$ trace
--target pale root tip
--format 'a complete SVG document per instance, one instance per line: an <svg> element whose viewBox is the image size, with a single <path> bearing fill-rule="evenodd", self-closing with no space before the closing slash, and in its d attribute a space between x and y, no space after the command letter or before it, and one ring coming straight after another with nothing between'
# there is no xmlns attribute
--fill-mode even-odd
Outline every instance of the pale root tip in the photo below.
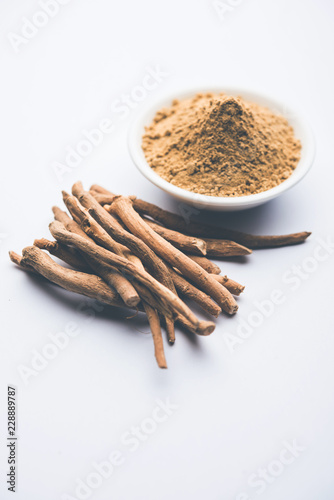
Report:
<svg viewBox="0 0 334 500"><path fill-rule="evenodd" d="M235 296L239 296L244 292L245 288L245 286L243 286L239 285L239 288L235 290L231 291L230 289L230 293Z"/></svg>
<svg viewBox="0 0 334 500"><path fill-rule="evenodd" d="M12 262L17 265L20 266L22 258L20 255L13 251L9 251L9 257Z"/></svg>
<svg viewBox="0 0 334 500"><path fill-rule="evenodd" d="M229 312L230 315L234 315L238 310L238 308L239 308L237 304L236 304L232 306L231 305Z"/></svg>
<svg viewBox="0 0 334 500"><path fill-rule="evenodd" d="M128 298L127 298L125 302L128 307L135 307L139 304L141 300L139 296L136 294L134 295L133 295Z"/></svg>
<svg viewBox="0 0 334 500"><path fill-rule="evenodd" d="M201 321L198 326L196 330L197 334L204 336L207 336L211 334L215 329L215 323L208 321Z"/></svg>
<svg viewBox="0 0 334 500"><path fill-rule="evenodd" d="M78 181L74 183L72 187L71 192L73 196L77 197L81 194L83 190L83 186L81 182L82 181Z"/></svg>
<svg viewBox="0 0 334 500"><path fill-rule="evenodd" d="M205 242L200 240L198 240L195 245L198 250L200 251L203 256L206 256L207 254L207 246Z"/></svg>
<svg viewBox="0 0 334 500"><path fill-rule="evenodd" d="M18 254L17 254L13 251L9 251L8 253L11 261L15 262L15 260L18 256L19 258Z"/></svg>
<svg viewBox="0 0 334 500"><path fill-rule="evenodd" d="M247 255L249 255L253 253L251 249L245 246L235 242L232 242L235 248L240 251L240 256Z"/></svg>

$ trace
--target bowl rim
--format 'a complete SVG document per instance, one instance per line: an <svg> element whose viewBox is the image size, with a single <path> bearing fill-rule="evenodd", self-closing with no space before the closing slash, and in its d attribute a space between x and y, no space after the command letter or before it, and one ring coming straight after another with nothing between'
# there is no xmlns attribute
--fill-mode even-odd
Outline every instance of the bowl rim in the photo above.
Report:
<svg viewBox="0 0 334 500"><path fill-rule="evenodd" d="M315 142L312 130L304 115L291 106L265 93L236 86L215 85L215 86L203 86L187 87L163 94L143 107L131 123L128 134L128 146L131 157L137 168L145 177L155 185L173 196L184 201L189 204L204 205L207 209L211 207L241 208L261 204L274 198L286 191L298 183L311 168L315 154ZM199 194L173 185L161 177L151 168L146 159L142 148L141 141L145 126L150 124L156 112L162 107L170 105L173 99L183 99L199 93L223 93L227 95L240 96L246 100L257 103L274 111L285 110L281 114L286 117L293 129L302 144L302 156L293 173L284 181L271 189L254 194L235 197L221 197ZM304 135L302 139L297 135Z"/></svg>

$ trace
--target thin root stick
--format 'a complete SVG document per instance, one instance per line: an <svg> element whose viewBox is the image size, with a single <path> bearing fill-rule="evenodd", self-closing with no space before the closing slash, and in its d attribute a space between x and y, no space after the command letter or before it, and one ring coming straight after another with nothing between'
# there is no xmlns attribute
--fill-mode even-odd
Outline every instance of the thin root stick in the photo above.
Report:
<svg viewBox="0 0 334 500"><path fill-rule="evenodd" d="M65 262L72 267L77 270L88 273L93 271L88 264L82 257L80 253L74 248L63 245L55 241L50 241L44 238L39 239L35 239L33 245L43 250L47 250L50 254L56 257Z"/></svg>
<svg viewBox="0 0 334 500"><path fill-rule="evenodd" d="M175 342L175 323L173 318L171 317L166 316L165 319L167 336L169 345L173 345Z"/></svg>
<svg viewBox="0 0 334 500"><path fill-rule="evenodd" d="M150 220L145 218L145 221L153 230L180 250L187 253L191 253L197 255L207 255L207 247L206 242L200 239L194 237L190 237L181 233L166 228Z"/></svg>
<svg viewBox="0 0 334 500"><path fill-rule="evenodd" d="M183 217L165 210L153 204L137 198L134 201L134 207L136 211L142 215L150 217L167 228L183 233L201 238L230 240L252 249L278 247L292 245L302 243L310 236L311 232L302 232L285 235L254 235L207 224L186 221ZM92 189L92 194L99 203L103 205L112 203L114 196L111 192L94 185L94 189Z"/></svg>
<svg viewBox="0 0 334 500"><path fill-rule="evenodd" d="M176 287L178 291L200 305L204 310L215 317L217 317L221 312L221 308L206 294L187 281L184 277L171 268L169 268L172 278Z"/></svg>
<svg viewBox="0 0 334 500"><path fill-rule="evenodd" d="M215 274L220 275L221 271L220 267L210 260L208 258L199 256L189 255L189 258L195 262L209 273L211 274Z"/></svg>
<svg viewBox="0 0 334 500"><path fill-rule="evenodd" d="M203 241L205 241L207 248L207 257L214 257L218 258L225 257L235 257L248 255L252 253L252 250L236 242L225 239L208 239L204 238Z"/></svg>
<svg viewBox="0 0 334 500"><path fill-rule="evenodd" d="M144 308L148 318L153 339L155 356L157 363L160 368L167 368L167 365L164 352L163 342L160 324L159 316L157 312L148 304L144 304Z"/></svg>
<svg viewBox="0 0 334 500"><path fill-rule="evenodd" d="M31 267L39 274L40 274L50 281L72 292L78 293L116 307L125 307L124 303L116 292L111 290L107 285L100 277L65 268L54 262L51 257L35 246L30 246L23 249L23 257L21 262L22 268L27 265Z"/></svg>
<svg viewBox="0 0 334 500"><path fill-rule="evenodd" d="M220 283L226 287L233 295L239 295L244 291L245 287L237 282L228 278L227 276L217 275L213 275L214 279L215 279Z"/></svg>
<svg viewBox="0 0 334 500"><path fill-rule="evenodd" d="M157 329L156 325L158 320L159 324L160 336L161 334L159 316L157 310L160 308L156 306L156 300L150 292L137 282L132 283L143 300L143 305L149 319L149 313L151 318L155 313L156 317L153 322L153 325L157 331ZM167 314L165 317L165 322L169 345L173 345L175 342L175 336L174 319ZM139 269L144 270L145 269L141 261L136 255L130 254L128 259L135 264ZM151 330L154 342L159 337L157 332L153 332L152 327ZM162 355L160 353L159 361L157 357L157 361L160 367L166 367L168 366L160 366L159 362L163 363ZM156 353L162 350L156 347ZM148 305L149 308L148 313L146 310ZM163 302L161 305L163 306ZM163 351L163 344L162 349Z"/></svg>
<svg viewBox="0 0 334 500"><path fill-rule="evenodd" d="M197 236L197 237L226 239L234 241L251 249L271 247L276 247L295 244L303 242L312 233L308 232L303 232L286 235L274 236L265 236L253 235L237 231L210 225L192 222L187 222L180 216L164 210L157 206L139 199L135 199L133 203L135 210L144 215L148 215L168 228L191 235ZM108 195L101 195L106 197Z"/></svg>

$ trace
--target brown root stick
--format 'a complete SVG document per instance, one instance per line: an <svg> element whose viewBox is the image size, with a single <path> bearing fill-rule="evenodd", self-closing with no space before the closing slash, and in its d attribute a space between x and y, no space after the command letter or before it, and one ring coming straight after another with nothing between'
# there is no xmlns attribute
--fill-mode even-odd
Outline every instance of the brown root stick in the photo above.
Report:
<svg viewBox="0 0 334 500"><path fill-rule="evenodd" d="M209 273L211 274L215 274L220 275L221 271L220 267L210 260L208 258L199 256L189 255L189 258L195 262Z"/></svg>
<svg viewBox="0 0 334 500"><path fill-rule="evenodd" d="M234 295L239 295L244 291L245 287L237 282L228 278L227 276L217 275L213 275L213 276L217 281L223 285Z"/></svg>
<svg viewBox="0 0 334 500"><path fill-rule="evenodd" d="M235 257L248 255L252 253L250 249L233 241L222 239L208 239L204 238L207 248L207 257L216 257L218 258L223 257Z"/></svg>
<svg viewBox="0 0 334 500"><path fill-rule="evenodd" d="M100 277L65 268L53 261L51 257L35 246L25 247L22 253L23 257L21 263L24 266L28 265L34 269L39 274L40 274L50 281L70 291L81 294L113 306L121 307L125 307L124 303L116 292L110 289L108 286Z"/></svg>
<svg viewBox="0 0 334 500"><path fill-rule="evenodd" d="M207 255L207 245L203 240L185 235L176 231L171 230L164 227L150 220L145 218L145 221L153 230L180 250L187 253L191 253L197 255Z"/></svg>
<svg viewBox="0 0 334 500"><path fill-rule="evenodd" d="M47 250L50 254L56 257L65 262L76 270L88 273L92 272L92 268L88 264L82 257L80 253L76 249L72 247L65 246L55 241L50 241L44 238L39 239L35 239L34 244L37 247L43 250Z"/></svg>
<svg viewBox="0 0 334 500"><path fill-rule="evenodd" d="M191 299L198 304L207 312L211 315L217 317L221 312L221 308L214 302L212 300L209 295L206 294L187 281L186 279L173 269L169 268L171 275L177 290L182 294L186 296Z"/></svg>

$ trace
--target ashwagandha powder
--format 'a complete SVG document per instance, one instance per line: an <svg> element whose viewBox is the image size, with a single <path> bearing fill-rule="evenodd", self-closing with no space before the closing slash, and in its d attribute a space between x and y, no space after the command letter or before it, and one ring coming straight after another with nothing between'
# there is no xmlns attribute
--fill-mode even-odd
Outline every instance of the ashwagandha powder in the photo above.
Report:
<svg viewBox="0 0 334 500"><path fill-rule="evenodd" d="M236 98L222 94L206 93L182 100L174 100L171 106L158 111L151 125L147 127L143 137L142 146L148 163L157 174L172 184L189 191L206 195L235 197L258 193L272 188L287 179L296 167L300 159L301 143L295 138L293 129L284 117L275 114L266 108L244 100L240 97Z"/></svg>

